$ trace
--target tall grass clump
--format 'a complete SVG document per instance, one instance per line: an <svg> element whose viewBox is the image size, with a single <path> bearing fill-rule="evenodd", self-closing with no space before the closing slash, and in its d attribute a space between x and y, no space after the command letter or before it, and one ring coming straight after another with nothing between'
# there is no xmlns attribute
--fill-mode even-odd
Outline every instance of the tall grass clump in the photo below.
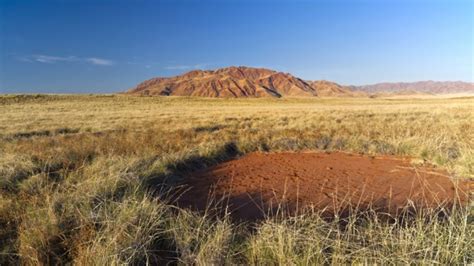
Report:
<svg viewBox="0 0 474 266"><path fill-rule="evenodd" d="M234 227L227 216L219 218L206 215L199 215L186 210L181 210L178 215L174 218L173 238L176 246L176 250L179 255L179 262L188 265L221 265L227 263L232 262L232 243L234 240Z"/></svg>
<svg viewBox="0 0 474 266"><path fill-rule="evenodd" d="M165 252L174 249L172 241L169 239L170 231L169 210L167 206L159 202L146 198L140 200L134 199L126 200L120 203L116 203L106 204L100 212L101 218L99 230L95 232L93 237L88 243L84 243L78 248L76 256L75 263L83 265L138 264L154 264L162 262L167 258L162 255L170 255Z"/></svg>
<svg viewBox="0 0 474 266"><path fill-rule="evenodd" d="M280 219L269 218L257 226L256 233L250 236L247 243L246 254L249 263L253 265L274 264L286 265L291 264L301 265L338 264L356 263L365 264L426 264L465 265L473 262L473 225L468 220L468 213L464 210L460 210L452 215L438 220L439 213L433 213L412 217L409 222L402 219L388 221L384 219L380 219L373 213L363 217L353 215L342 220L337 218L330 220L324 219L317 213L312 213Z"/></svg>

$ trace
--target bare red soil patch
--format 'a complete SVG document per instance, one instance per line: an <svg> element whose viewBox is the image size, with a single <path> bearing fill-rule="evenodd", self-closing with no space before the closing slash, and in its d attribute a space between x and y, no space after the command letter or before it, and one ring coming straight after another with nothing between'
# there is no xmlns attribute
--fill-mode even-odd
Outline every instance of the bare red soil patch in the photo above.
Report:
<svg viewBox="0 0 474 266"><path fill-rule="evenodd" d="M416 209L447 207L456 203L467 204L472 186L470 181L455 181L446 171L438 169L433 166L413 166L408 158L381 156L374 157L363 155L335 152L333 153L254 153L193 173L186 180L187 190L182 196L178 204L201 209L205 208L211 199L220 199L224 198L234 216L244 219L255 219L273 210L281 203L293 210L311 207L331 214L352 209L362 210L371 209L396 215L408 205Z"/></svg>

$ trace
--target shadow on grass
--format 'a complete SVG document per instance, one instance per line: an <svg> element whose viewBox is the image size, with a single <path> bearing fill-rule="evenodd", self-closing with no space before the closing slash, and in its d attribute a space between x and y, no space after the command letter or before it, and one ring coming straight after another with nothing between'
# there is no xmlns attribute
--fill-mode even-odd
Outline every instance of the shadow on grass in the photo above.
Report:
<svg viewBox="0 0 474 266"><path fill-rule="evenodd" d="M161 196L164 192L168 194L170 189L182 184L186 177L189 173L204 169L235 158L243 154L242 153L234 142L229 142L206 156L198 155L197 154L191 155L181 160L170 163L165 166L165 170L158 173L153 173L147 176L142 176L142 185L155 196Z"/></svg>

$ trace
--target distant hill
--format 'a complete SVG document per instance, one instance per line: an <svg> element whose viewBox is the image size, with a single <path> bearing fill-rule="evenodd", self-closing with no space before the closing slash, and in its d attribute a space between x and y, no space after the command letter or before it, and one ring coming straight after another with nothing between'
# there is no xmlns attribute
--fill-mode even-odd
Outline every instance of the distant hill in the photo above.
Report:
<svg viewBox="0 0 474 266"><path fill-rule="evenodd" d="M443 82L437 81L420 81L418 82L414 82L406 83L408 82L388 83L379 83L371 85L355 86L347 86L352 90L365 92L371 94L387 93L394 94L407 94L407 92L412 92L417 94L421 93L430 94L441 94L464 93L474 93L474 83L455 81L454 82L448 81Z"/></svg>
<svg viewBox="0 0 474 266"><path fill-rule="evenodd" d="M230 67L213 70L195 70L178 76L166 78L154 78L143 82L127 92L128 94L153 95L192 96L215 97L283 97L287 96L300 97L333 96L352 96L353 94L350 90L335 83L324 81L305 81L290 74L262 68L241 67Z"/></svg>
<svg viewBox="0 0 474 266"><path fill-rule="evenodd" d="M474 93L474 83L463 82L459 81L453 82L422 81L418 82L380 83L371 85L355 86L343 86L333 82L323 80L307 81L286 73L263 68L256 68L241 66L237 67L233 66L214 70L195 70L173 77L158 77L147 80L124 93L138 95L185 96L218 97L225 98L232 97L236 98L245 97L369 97L383 97L402 96L406 97L415 96L464 93Z"/></svg>
<svg viewBox="0 0 474 266"><path fill-rule="evenodd" d="M359 97L368 96L368 94L364 92L360 91L355 91L353 90L349 87L338 84L337 83L324 80L318 80L316 81L309 81L308 83L318 92L318 96L323 97Z"/></svg>

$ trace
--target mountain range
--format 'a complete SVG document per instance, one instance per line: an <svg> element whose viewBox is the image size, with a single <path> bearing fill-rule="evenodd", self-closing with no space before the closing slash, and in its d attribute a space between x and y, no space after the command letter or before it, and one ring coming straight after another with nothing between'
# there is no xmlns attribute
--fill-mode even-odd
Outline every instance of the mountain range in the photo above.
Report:
<svg viewBox="0 0 474 266"><path fill-rule="evenodd" d="M470 93L474 92L474 83L465 82L459 81L419 81L417 82L379 83L370 85L358 86L348 86L349 89L371 93L405 93L414 92L432 94L438 94L461 93Z"/></svg>
<svg viewBox="0 0 474 266"><path fill-rule="evenodd" d="M460 82L447 82L425 81L409 83L383 83L361 86L345 86L332 82L323 80L311 81L301 79L290 74L263 68L237 67L232 66L215 70L194 70L175 77L160 77L147 80L126 92L128 94L152 96L152 95L173 96L190 96L213 97L300 97L365 97L382 93L391 94L435 94L458 93L474 93L474 83Z"/></svg>

